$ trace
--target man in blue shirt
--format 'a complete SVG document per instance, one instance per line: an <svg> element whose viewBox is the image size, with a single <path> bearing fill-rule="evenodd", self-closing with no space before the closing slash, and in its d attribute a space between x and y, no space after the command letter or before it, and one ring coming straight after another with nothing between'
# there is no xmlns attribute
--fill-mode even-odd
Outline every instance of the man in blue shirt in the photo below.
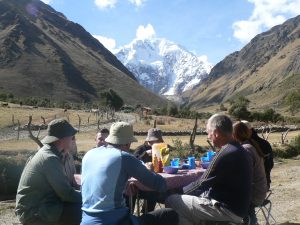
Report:
<svg viewBox="0 0 300 225"><path fill-rule="evenodd" d="M128 179L131 177L137 178L140 182L156 191L163 192L167 190L166 182L160 175L150 172L141 162L128 152L130 148L131 143L137 141L133 134L133 129L131 125L125 122L118 122L111 125L109 136L105 140L108 144L99 148L95 148L87 152L82 161L82 174L81 178L82 192L82 204L83 215L81 225L121 225L130 224L130 217L129 210L126 206L123 195ZM177 225L178 216L176 212L170 209L162 209L162 210L147 214L135 219L143 224L158 224L162 225L167 224ZM159 212L164 210L164 213Z"/></svg>

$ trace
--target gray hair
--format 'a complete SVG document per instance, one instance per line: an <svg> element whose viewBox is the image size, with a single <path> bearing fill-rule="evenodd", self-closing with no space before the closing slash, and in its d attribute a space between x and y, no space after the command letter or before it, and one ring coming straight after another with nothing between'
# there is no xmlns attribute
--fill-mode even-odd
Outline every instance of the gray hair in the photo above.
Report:
<svg viewBox="0 0 300 225"><path fill-rule="evenodd" d="M218 128L221 133L225 135L232 135L233 131L233 127L231 119L228 116L220 114L215 114L209 118L207 122L207 128L213 131L217 129Z"/></svg>

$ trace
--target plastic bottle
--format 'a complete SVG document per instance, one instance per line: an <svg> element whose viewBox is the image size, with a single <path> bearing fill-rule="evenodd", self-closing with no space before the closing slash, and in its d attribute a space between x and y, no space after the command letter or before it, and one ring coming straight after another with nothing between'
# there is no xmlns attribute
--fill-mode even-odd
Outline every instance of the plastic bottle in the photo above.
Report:
<svg viewBox="0 0 300 225"><path fill-rule="evenodd" d="M155 173L159 173L159 164L158 159L155 153L153 160L153 163L152 161L154 170Z"/></svg>
<svg viewBox="0 0 300 225"><path fill-rule="evenodd" d="M159 158L158 163L159 173L162 173L163 171L163 164L161 158Z"/></svg>

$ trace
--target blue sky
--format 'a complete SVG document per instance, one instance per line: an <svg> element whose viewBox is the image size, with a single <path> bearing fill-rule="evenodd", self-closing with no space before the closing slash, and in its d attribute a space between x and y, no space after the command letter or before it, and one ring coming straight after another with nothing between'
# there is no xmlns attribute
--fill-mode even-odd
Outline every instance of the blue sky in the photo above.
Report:
<svg viewBox="0 0 300 225"><path fill-rule="evenodd" d="M110 50L113 51L120 47L130 43L135 38L154 36L160 38L165 38L181 45L198 56L207 56L209 62L216 64L229 54L240 49L246 44L257 34L267 30L275 25L280 24L290 18L300 14L300 0L42 0L51 6L56 10L63 13L68 19L80 24Z"/></svg>

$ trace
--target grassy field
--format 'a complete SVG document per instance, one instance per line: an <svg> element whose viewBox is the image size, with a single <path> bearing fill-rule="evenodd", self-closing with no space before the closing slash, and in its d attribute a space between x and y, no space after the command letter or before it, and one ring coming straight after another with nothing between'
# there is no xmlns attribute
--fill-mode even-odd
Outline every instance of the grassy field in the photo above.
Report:
<svg viewBox="0 0 300 225"><path fill-rule="evenodd" d="M33 124L40 124L43 122L41 117L45 117L47 123L48 122L55 118L62 117L68 118L72 125L78 128L79 116L81 119L81 132L78 133L77 137L78 151L86 151L90 149L94 146L94 138L97 131L97 120L100 118L91 113L82 111L70 110L66 112L62 109L33 108L27 107L21 107L17 105L10 105L10 108L0 107L0 150L34 150L37 148L36 144L27 137L27 131L22 131L20 140L16 140L16 132L11 128L12 124L12 114L15 121L19 120L21 125L27 124L29 115L32 115L33 119ZM140 120L138 114L117 114L118 119L124 120L133 123L134 131L146 131L153 126L155 119L157 122L157 127L164 131L191 131L194 125L195 121L191 119L181 119L169 117L157 116L150 116L146 119ZM189 143L189 136L165 136L164 138L165 142L172 145L173 140L179 139L184 143ZM208 147L205 135L196 135L195 144L201 146ZM281 139L281 133L271 133L268 140L272 143L279 143ZM300 135L300 131L294 131L288 133L286 140L290 142L295 136ZM144 142L145 136L137 136L138 142L132 144L131 148L133 149ZM205 129L205 120L198 120L198 129ZM45 131L41 131L40 138L41 138L46 134ZM104 123L108 119L104 116L105 118L99 120ZM3 137L9 132L12 132L7 137ZM109 128L110 124L106 124L101 127L105 126Z"/></svg>
<svg viewBox="0 0 300 225"><path fill-rule="evenodd" d="M0 150L34 150L37 148L36 144L32 141L27 138L26 139L16 140L17 139L5 140L0 140ZM92 148L95 144L94 138L95 138L96 129L84 132L81 132L76 136L78 148L78 151L86 151ZM189 143L189 136L164 136L164 141L172 146L173 140L179 139L184 143ZM207 135L197 135L195 139L195 144L201 146L208 147L207 139ZM275 144L280 142L281 138L281 133L271 133L268 140L271 143ZM135 149L138 145L142 145L145 139L145 136L136 136L139 142L132 143L131 149ZM293 131L288 133L286 140L290 142L295 136L300 135L300 131ZM164 130L162 125L160 128Z"/></svg>

